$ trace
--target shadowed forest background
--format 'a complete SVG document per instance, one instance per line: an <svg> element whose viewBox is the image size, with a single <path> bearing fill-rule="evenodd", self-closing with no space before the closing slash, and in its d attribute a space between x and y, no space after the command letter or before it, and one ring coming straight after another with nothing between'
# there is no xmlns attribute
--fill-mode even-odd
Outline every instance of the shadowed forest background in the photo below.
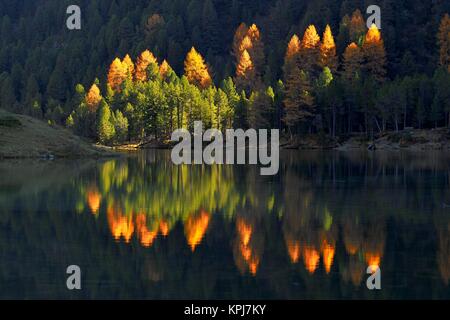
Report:
<svg viewBox="0 0 450 320"><path fill-rule="evenodd" d="M316 133L333 137L359 132L370 135L388 130L401 130L407 127L432 128L450 125L450 17L450 2L442 0L428 1L291 0L269 1L218 0L164 1L122 0L62 1L0 1L0 85L0 107L44 119L51 124L67 125L78 134L107 144L141 140L147 137L166 139L174 129L181 127L191 128L194 120L202 120L207 127L226 128L280 128L287 134ZM82 15L82 30L71 31L65 27L66 9L71 4L80 5ZM366 7L375 4L381 7L381 30L366 27Z"/></svg>

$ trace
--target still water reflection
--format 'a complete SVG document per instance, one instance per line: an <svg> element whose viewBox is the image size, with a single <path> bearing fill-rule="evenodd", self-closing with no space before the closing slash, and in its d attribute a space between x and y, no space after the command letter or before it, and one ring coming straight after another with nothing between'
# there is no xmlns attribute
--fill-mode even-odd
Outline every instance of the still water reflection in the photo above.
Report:
<svg viewBox="0 0 450 320"><path fill-rule="evenodd" d="M282 152L279 175L273 177L259 176L259 168L251 166L172 166L168 151L148 151L122 158L104 161L85 160L73 161L0 161L0 298L201 298L338 299L342 298L381 299L427 298L450 299L450 168L447 155L387 153L366 154L323 152ZM72 264L80 265L82 272L82 291L66 290L66 267ZM374 292L366 288L366 268L381 268L382 290Z"/></svg>

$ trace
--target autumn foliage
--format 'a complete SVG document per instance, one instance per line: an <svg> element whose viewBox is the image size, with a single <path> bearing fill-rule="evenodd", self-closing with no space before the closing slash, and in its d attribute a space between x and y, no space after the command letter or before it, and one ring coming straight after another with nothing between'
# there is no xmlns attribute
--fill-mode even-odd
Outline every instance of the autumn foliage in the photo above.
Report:
<svg viewBox="0 0 450 320"><path fill-rule="evenodd" d="M202 56L198 53L193 46L187 55L184 63L185 75L189 81L191 83L201 88L205 88L211 85L212 81L211 77L208 70L207 66Z"/></svg>
<svg viewBox="0 0 450 320"><path fill-rule="evenodd" d="M154 56L149 50L144 50L137 59L136 63L135 72L135 79L138 81L146 81L147 79L147 69L151 63L157 64L157 60Z"/></svg>
<svg viewBox="0 0 450 320"><path fill-rule="evenodd" d="M108 74L108 83L111 88L116 92L118 92L121 90L121 86L124 80L126 79L127 75L127 71L126 66L123 65L121 60L117 57L112 63L110 66Z"/></svg>

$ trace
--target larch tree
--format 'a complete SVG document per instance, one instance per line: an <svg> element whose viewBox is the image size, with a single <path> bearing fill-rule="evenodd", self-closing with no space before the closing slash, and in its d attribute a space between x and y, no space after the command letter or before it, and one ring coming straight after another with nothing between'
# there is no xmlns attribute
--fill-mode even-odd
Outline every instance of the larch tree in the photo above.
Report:
<svg viewBox="0 0 450 320"><path fill-rule="evenodd" d="M313 117L315 109L315 102L314 97L312 94L312 85L308 74L304 71L298 68L296 71L291 73L286 81L285 97L284 102L285 110L285 114L282 121L287 125L292 138L292 128L296 126L301 122L305 122L309 120Z"/></svg>
<svg viewBox="0 0 450 320"><path fill-rule="evenodd" d="M301 45L300 54L300 69L312 75L316 73L321 71L319 62L320 38L314 25L310 25L306 30L303 37Z"/></svg>
<svg viewBox="0 0 450 320"><path fill-rule="evenodd" d="M88 109L91 113L95 113L102 99L101 92L100 94L100 90L97 85L97 84L94 83L91 87L86 95L85 99Z"/></svg>
<svg viewBox="0 0 450 320"><path fill-rule="evenodd" d="M285 55L283 68L284 76L285 81L288 77L290 72L295 69L295 67L300 52L301 44L299 39L297 35L295 33L291 38L288 44Z"/></svg>
<svg viewBox="0 0 450 320"><path fill-rule="evenodd" d="M147 69L149 65L153 63L157 65L157 60L154 56L153 53L148 50L146 50L141 53L137 59L136 63L135 72L135 79L138 81L143 81L143 82L147 80Z"/></svg>
<svg viewBox="0 0 450 320"><path fill-rule="evenodd" d="M450 72L450 18L449 14L445 14L441 21L438 34L439 54L439 65L445 68Z"/></svg>
<svg viewBox="0 0 450 320"><path fill-rule="evenodd" d="M364 68L367 73L373 77L376 81L380 83L385 81L386 75L386 54L383 40L380 32L376 25L372 24L367 33L365 39L364 43L362 48L364 56Z"/></svg>
<svg viewBox="0 0 450 320"><path fill-rule="evenodd" d="M240 90L244 90L248 91L254 85L255 77L255 70L253 62L247 50L244 50L240 57L238 64L236 68L236 85Z"/></svg>
<svg viewBox="0 0 450 320"><path fill-rule="evenodd" d="M164 79L166 78L168 74L172 69L168 62L164 59L159 68L159 72L162 79Z"/></svg>
<svg viewBox="0 0 450 320"><path fill-rule="evenodd" d="M127 78L131 80L133 78L134 72L135 69L134 64L129 54L127 54L122 61L122 64L125 70L126 70Z"/></svg>
<svg viewBox="0 0 450 320"><path fill-rule="evenodd" d="M110 66L108 74L108 82L109 86L113 89L114 92L120 92L122 83L126 79L127 75L126 70L123 65L120 59L116 57Z"/></svg>
<svg viewBox="0 0 450 320"><path fill-rule="evenodd" d="M248 26L244 23L241 23L236 30L234 35L232 47L232 53L236 60L237 61L239 61L240 56L242 52L241 51L241 45L244 38L247 34L248 30Z"/></svg>
<svg viewBox="0 0 450 320"><path fill-rule="evenodd" d="M320 63L322 68L328 67L334 75L338 66L338 59L336 55L336 46L333 35L331 29L329 25L327 25L325 30L323 36L322 42L320 48Z"/></svg>
<svg viewBox="0 0 450 320"><path fill-rule="evenodd" d="M366 23L362 14L360 10L358 9L354 11L350 20L349 27L349 33L350 41L360 44L364 38L364 36L366 29Z"/></svg>
<svg viewBox="0 0 450 320"><path fill-rule="evenodd" d="M260 32L256 24L252 24L249 28L247 34L251 41L251 47L247 50L253 62L255 70L255 73L257 76L261 76L263 72L262 72L265 62L264 45L262 41Z"/></svg>
<svg viewBox="0 0 450 320"><path fill-rule="evenodd" d="M207 66L202 56L198 53L193 46L186 57L184 64L185 75L190 83L195 85L200 88L205 88L211 85L212 81L211 77L208 70Z"/></svg>
<svg viewBox="0 0 450 320"><path fill-rule="evenodd" d="M361 49L356 43L352 42L351 44L347 46L343 55L342 70L343 68L342 75L344 79L350 82L361 78L361 70L364 57Z"/></svg>

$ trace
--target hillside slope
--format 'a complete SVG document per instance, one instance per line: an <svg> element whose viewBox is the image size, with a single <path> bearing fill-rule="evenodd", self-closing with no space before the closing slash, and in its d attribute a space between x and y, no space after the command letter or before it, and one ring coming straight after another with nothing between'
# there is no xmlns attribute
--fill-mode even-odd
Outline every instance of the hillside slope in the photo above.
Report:
<svg viewBox="0 0 450 320"><path fill-rule="evenodd" d="M73 158L89 156L90 157L98 157L112 154L102 148L86 142L73 134L68 130L58 126L51 126L40 120L27 116L10 113L4 110L0 109L0 158L42 158L65 157Z"/></svg>

